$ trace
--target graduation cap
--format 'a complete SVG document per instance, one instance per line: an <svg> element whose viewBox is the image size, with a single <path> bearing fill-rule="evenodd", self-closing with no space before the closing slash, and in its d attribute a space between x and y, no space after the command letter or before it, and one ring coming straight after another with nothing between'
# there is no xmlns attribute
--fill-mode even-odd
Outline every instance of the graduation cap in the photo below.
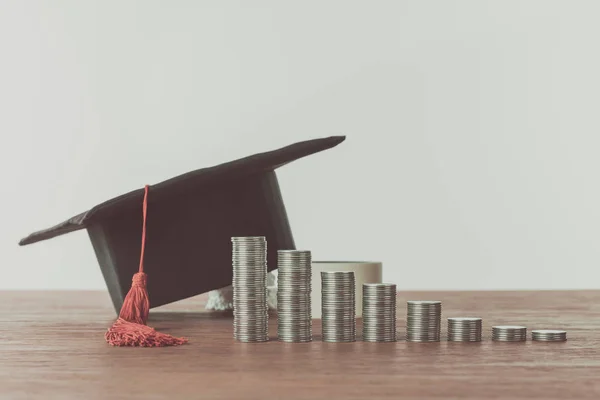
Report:
<svg viewBox="0 0 600 400"><path fill-rule="evenodd" d="M268 242L267 267L269 272L277 267L277 250L296 248L275 170L295 160L336 146L346 139L342 135L301 142L275 150L254 155L215 166L194 171L113 198L50 228L35 232L20 241L19 245L27 245L86 228L114 306L120 317L115 325L123 324L125 338L121 345L153 345L180 344L177 338L157 337L152 328L144 326L149 309L230 285L232 280L231 253L231 236L265 236ZM132 300L142 309L130 310ZM128 321L141 325L134 328L123 323ZM142 333L147 341L140 344L139 337ZM143 250L140 257L140 240ZM149 215L146 222L146 208ZM151 277L146 282L146 274Z"/></svg>

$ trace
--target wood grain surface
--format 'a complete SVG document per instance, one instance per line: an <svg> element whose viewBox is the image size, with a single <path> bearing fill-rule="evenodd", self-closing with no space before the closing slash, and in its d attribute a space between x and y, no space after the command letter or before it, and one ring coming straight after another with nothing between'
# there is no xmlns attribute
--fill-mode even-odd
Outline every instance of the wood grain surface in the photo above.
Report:
<svg viewBox="0 0 600 400"><path fill-rule="evenodd" d="M479 316L484 318L485 341L481 343L363 343L335 344L319 342L320 322L314 321L315 342L305 344L286 344L275 341L259 344L243 344L232 341L232 318L230 314L204 312L204 296L151 310L149 324L164 332L190 338L190 344L173 348L113 348L104 343L103 334L115 317L108 294L103 292L0 292L0 399L328 399L600 399L600 291L526 292L399 292L398 322L399 334L404 332L407 300L443 300L443 335L446 328L445 318L453 316ZM568 330L568 341L563 343L499 343L490 341L491 326L497 324L522 324L531 329L558 328ZM272 338L276 336L276 322L273 316L270 325Z"/></svg>

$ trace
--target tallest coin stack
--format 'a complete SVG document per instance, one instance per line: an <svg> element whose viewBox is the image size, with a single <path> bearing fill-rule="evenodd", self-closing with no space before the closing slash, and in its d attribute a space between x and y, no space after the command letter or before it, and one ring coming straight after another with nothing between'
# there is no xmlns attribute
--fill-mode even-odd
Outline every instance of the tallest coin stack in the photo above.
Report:
<svg viewBox="0 0 600 400"><path fill-rule="evenodd" d="M243 342L268 342L268 313L267 290L267 243L265 237L233 237L232 241L233 287L234 322L234 339Z"/></svg>

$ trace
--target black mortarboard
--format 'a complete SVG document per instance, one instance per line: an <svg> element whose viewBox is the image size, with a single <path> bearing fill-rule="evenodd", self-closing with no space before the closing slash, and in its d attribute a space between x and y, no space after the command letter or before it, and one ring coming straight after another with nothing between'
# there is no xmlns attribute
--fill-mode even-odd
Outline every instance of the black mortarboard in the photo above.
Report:
<svg viewBox="0 0 600 400"><path fill-rule="evenodd" d="M152 308L230 285L232 280L231 253L231 236L265 236L268 244L268 271L277 267L277 249L296 249L276 176L275 169L295 160L336 146L346 138L338 136L301 142L276 150L255 155L207 168L201 169L149 186L147 232L144 268L150 277L147 286ZM138 269L142 224L141 206L145 189L140 188L102 203L53 227L33 233L20 241L19 245L25 245L86 228L90 238L115 308L118 313L131 284L132 277Z"/></svg>

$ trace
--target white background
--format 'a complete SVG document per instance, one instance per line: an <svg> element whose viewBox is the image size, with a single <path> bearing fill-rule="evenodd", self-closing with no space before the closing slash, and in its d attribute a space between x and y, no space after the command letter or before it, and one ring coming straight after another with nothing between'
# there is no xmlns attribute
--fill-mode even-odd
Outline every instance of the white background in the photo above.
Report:
<svg viewBox="0 0 600 400"><path fill-rule="evenodd" d="M295 162L280 169L279 176L297 246L313 250L314 259L383 261L385 279L409 289L597 288L600 284L600 109L599 2L594 0L434 1L73 1L0 0L0 132L1 136L0 288L105 288L85 230L27 247L18 247L17 241L32 231L48 227L116 195L195 169L317 137L345 134L348 140L334 149Z"/></svg>

